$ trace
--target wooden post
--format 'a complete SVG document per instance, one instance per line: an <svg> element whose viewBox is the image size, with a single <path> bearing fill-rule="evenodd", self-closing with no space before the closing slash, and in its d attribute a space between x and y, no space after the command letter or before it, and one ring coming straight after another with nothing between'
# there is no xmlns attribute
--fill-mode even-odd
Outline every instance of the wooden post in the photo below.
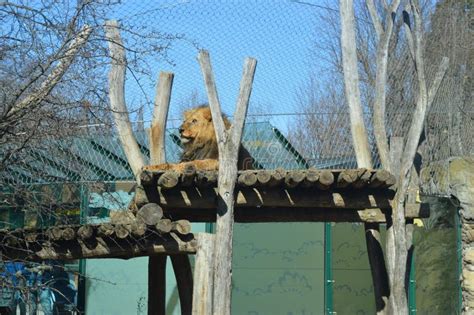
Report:
<svg viewBox="0 0 474 315"><path fill-rule="evenodd" d="M193 306L192 315L212 315L213 276L214 258L214 243L215 235L207 233L201 233L196 236L197 240L197 249L195 261L194 281L193 298Z"/></svg>
<svg viewBox="0 0 474 315"><path fill-rule="evenodd" d="M106 37L109 43L109 47L110 55L112 60L109 75L109 95L111 110L120 140L128 162L138 183L140 183L139 173L144 164L144 160L142 156L136 140L134 136L125 101L125 96L124 92L125 84L126 61L125 50L120 35L118 22L114 20L106 21L105 28Z"/></svg>
<svg viewBox="0 0 474 315"><path fill-rule="evenodd" d="M159 255L157 256L150 256L148 266L148 315L166 315L166 265L167 255Z"/></svg>
<svg viewBox="0 0 474 315"><path fill-rule="evenodd" d="M222 115L209 56L208 51L201 51L198 56L207 92L217 139L218 143L219 159L218 193L215 250L215 264L213 302L213 314L225 315L230 314L231 297L232 255L232 248L234 213L235 189L237 174L238 155L245 118L247 111L257 60L250 58L245 59L244 69L232 126L226 131Z"/></svg>
<svg viewBox="0 0 474 315"><path fill-rule="evenodd" d="M182 315L191 315L192 311L193 291L193 280L192 269L190 263L189 256L185 254L181 254L179 255L172 255L170 256L173 267L175 274L179 295L180 300L181 312Z"/></svg>
<svg viewBox="0 0 474 315"><path fill-rule="evenodd" d="M167 72L160 72L159 78L156 90L154 109L150 135L150 165L165 163L165 134L166 120L167 120L174 74Z"/></svg>
<svg viewBox="0 0 474 315"><path fill-rule="evenodd" d="M362 108L360 99L359 80L357 61L354 14L353 4L353 0L340 0L341 30L341 41L343 65L345 89L347 102L349 107L351 126L351 131L358 167L363 168L373 168L367 132L364 122ZM377 313L384 313L388 299L388 290L384 289L389 285L382 282L387 281L386 277L387 271L383 259L382 245L380 243L380 237L379 224L364 224L367 249L373 279ZM380 32L380 27L375 28Z"/></svg>
<svg viewBox="0 0 474 315"><path fill-rule="evenodd" d="M160 164L166 162L165 141L166 123L168 115L174 73L160 72L159 79L156 88L154 107L150 135L150 164ZM148 266L149 270L148 275L149 288L148 295L149 301L154 296L162 303L157 310L160 313L154 313L155 310L148 310L148 315L161 314L165 315L166 309L166 288L163 284L166 280L166 269L167 255L162 258L150 257ZM186 285L180 282L182 281L180 267L184 266L183 277L185 272L190 272L190 265L188 261L187 265L183 260L172 255L170 256L176 277L180 295L181 306L183 310L183 302L187 299L181 295L186 293L182 288ZM157 221L152 223L162 228L163 222L159 225L160 216ZM155 291L156 287L160 290ZM187 259L187 256L182 256Z"/></svg>

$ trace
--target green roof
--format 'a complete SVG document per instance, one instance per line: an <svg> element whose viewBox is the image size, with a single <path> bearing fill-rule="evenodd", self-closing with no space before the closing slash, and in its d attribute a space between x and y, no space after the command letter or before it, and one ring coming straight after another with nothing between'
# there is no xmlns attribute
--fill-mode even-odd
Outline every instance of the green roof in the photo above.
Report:
<svg viewBox="0 0 474 315"><path fill-rule="evenodd" d="M133 180L133 176L118 138L115 134L106 135L102 134L88 134L75 137L64 138L57 140L50 140L38 147L31 149L21 165L12 165L7 172L9 177L17 179L24 183L83 182ZM244 129L242 143L254 158L258 167L269 169L281 167L287 169L297 169L306 168L307 164L299 153L293 148L280 131L267 122L260 122L256 123L247 123ZM182 151L177 129L168 129L166 133L166 160L171 163L178 162ZM136 132L137 141L148 164L149 149L147 132Z"/></svg>

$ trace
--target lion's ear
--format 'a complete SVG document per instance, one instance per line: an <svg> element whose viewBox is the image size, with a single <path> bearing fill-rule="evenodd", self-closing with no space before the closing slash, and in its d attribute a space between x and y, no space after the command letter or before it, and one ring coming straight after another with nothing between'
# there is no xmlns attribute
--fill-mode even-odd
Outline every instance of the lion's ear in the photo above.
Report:
<svg viewBox="0 0 474 315"><path fill-rule="evenodd" d="M212 115L210 109L208 109L203 112L203 116L206 120L211 121L212 121Z"/></svg>

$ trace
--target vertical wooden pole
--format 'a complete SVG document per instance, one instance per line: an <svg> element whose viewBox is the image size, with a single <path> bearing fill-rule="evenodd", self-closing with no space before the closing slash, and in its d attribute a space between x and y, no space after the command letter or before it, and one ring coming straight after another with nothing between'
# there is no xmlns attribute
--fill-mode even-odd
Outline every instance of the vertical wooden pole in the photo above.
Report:
<svg viewBox="0 0 474 315"><path fill-rule="evenodd" d="M364 121L362 107L360 99L359 80L356 49L354 12L352 0L340 0L341 30L341 41L345 91L350 114L351 131L358 168L372 168L373 166L367 132ZM380 233L378 224L364 224L367 249L374 287L377 313L381 314L385 312L388 300L388 284L387 273L384 261L382 246L380 242Z"/></svg>
<svg viewBox="0 0 474 315"><path fill-rule="evenodd" d="M164 163L166 162L165 151L165 139L166 123L168 115L171 94L174 75L173 73L165 72L161 72L159 76L158 85L157 83L152 123L150 135L150 164L154 165Z"/></svg>
<svg viewBox="0 0 474 315"><path fill-rule="evenodd" d="M193 306L192 315L212 315L213 276L214 262L214 243L215 235L207 233L201 233L197 235L198 243L195 264L193 298Z"/></svg>
<svg viewBox="0 0 474 315"><path fill-rule="evenodd" d="M148 266L148 315L166 315L166 265L167 255L159 255L157 256L150 256Z"/></svg>
<svg viewBox="0 0 474 315"><path fill-rule="evenodd" d="M191 315L192 311L193 289L193 277L192 270L189 257L187 254L181 254L177 255L172 255L170 256L175 274L179 294L181 310L181 315Z"/></svg>
<svg viewBox="0 0 474 315"><path fill-rule="evenodd" d="M128 162L138 183L140 182L139 173L144 164L144 160L139 148L131 126L125 101L125 76L127 63L124 46L120 37L119 26L118 22L114 20L110 20L105 22L105 32L109 45L110 56L112 60L109 75L109 97L111 109L114 120L119 137Z"/></svg>
<svg viewBox="0 0 474 315"><path fill-rule="evenodd" d="M165 163L166 159L165 154L165 132L174 74L161 71L157 85L150 136L150 164L156 164ZM150 256L148 267L148 315L165 315L166 309L166 268L167 256ZM180 265L171 258L175 272L175 274L179 274L176 265Z"/></svg>
<svg viewBox="0 0 474 315"><path fill-rule="evenodd" d="M207 92L217 139L218 140L219 160L218 192L217 209L215 250L213 306L213 314L225 315L230 314L231 300L232 252L233 228L234 218L235 186L237 178L237 171L238 155L245 118L247 111L256 65L256 60L251 58L245 60L244 68L237 104L234 115L234 122L230 129L226 130L222 116L208 51L201 51L198 56Z"/></svg>

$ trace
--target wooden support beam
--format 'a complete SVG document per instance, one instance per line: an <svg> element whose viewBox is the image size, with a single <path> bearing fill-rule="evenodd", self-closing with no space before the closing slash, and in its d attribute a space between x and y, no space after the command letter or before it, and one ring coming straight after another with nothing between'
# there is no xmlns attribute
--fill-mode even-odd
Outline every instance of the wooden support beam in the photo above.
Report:
<svg viewBox="0 0 474 315"><path fill-rule="evenodd" d="M153 226L147 228L144 223L136 221L124 224L114 224L106 223L99 225L81 225L59 226L45 230L10 230L0 231L0 254L9 259L24 259L28 260L53 259L61 259L65 260L87 258L112 258L116 257L127 258L160 254L173 254L194 253L196 244L192 234L189 234L190 228L190 223L184 219L177 222L172 222L167 219L163 219L159 222L167 220L169 228L168 233L162 233ZM53 230L57 238L53 240L51 236ZM173 226L176 232L170 232Z"/></svg>
<svg viewBox="0 0 474 315"><path fill-rule="evenodd" d="M248 107L256 65L256 60L250 57L245 60L243 73L232 126L227 130L223 120L208 51L201 51L198 56L206 88L218 145L219 155L219 172L218 195L216 229L215 264L213 303L213 313L223 315L230 314L231 295L232 255L232 247L234 215L234 192L237 179L237 172L238 156L244 123Z"/></svg>
<svg viewBox="0 0 474 315"><path fill-rule="evenodd" d="M235 207L253 207L257 208L266 207L296 208L303 207L328 208L326 209L340 208L362 209L369 208L390 208L390 199L393 193L389 192L378 192L373 190L349 191L342 191L336 192L315 190L297 189L286 189L281 187L277 189L257 188L241 188L236 189L236 196ZM164 190L158 189L154 198L159 200L159 205L163 208L165 213L173 214L173 208L186 208L190 211L201 211L205 209L215 209L218 199L218 195L215 188L208 188L204 189L194 188L184 188L173 190Z"/></svg>
<svg viewBox="0 0 474 315"><path fill-rule="evenodd" d="M150 256L148 263L148 293L149 291L148 300L148 315L166 315L166 267L167 255L157 255L155 256Z"/></svg>
<svg viewBox="0 0 474 315"><path fill-rule="evenodd" d="M234 218L235 222L244 223L283 222L358 222L385 223L386 218L385 214L390 213L390 209L371 208L369 209L353 209L347 208L333 209L310 207L287 208L273 207L262 207L257 209L252 207L240 207L235 209L235 213ZM216 213L215 209L204 209L198 211L181 208L174 208L172 214L175 219L186 219L192 222L215 222L216 218ZM422 204L421 209L414 205L410 207L406 214L407 219L420 218L424 218L429 217L429 210L426 204Z"/></svg>
<svg viewBox="0 0 474 315"><path fill-rule="evenodd" d="M194 279L193 298L193 304L192 315L213 315L212 306L212 302L214 266L214 247L215 235L207 233L200 233L196 235L197 243L197 251L195 261Z"/></svg>
<svg viewBox="0 0 474 315"><path fill-rule="evenodd" d="M166 162L165 142L166 124L168 114L174 75L173 73L161 72L159 78L156 88L153 116L150 134L150 164L160 164ZM155 299L159 302L152 303L152 310L149 304L148 315L165 314L166 296L166 288L165 284L166 274L166 257L150 257L148 267L148 299ZM166 228L172 225L166 220L161 220L163 216L163 211L156 203L147 203L141 208L137 214L138 218L149 226L155 226L159 234L166 233L170 231ZM179 181L177 174L171 173L165 176L158 177L151 173L145 172L141 177L142 183L145 187L146 194L150 196L150 191L157 190L149 187L154 187L158 181L163 188L169 187L174 187ZM173 263L174 270L176 275L180 272ZM156 202L157 200L149 197L149 202Z"/></svg>
<svg viewBox="0 0 474 315"><path fill-rule="evenodd" d="M181 311L181 315L192 315L193 288L193 279L192 270L188 256L189 255L174 255L170 256L175 273L179 295Z"/></svg>

